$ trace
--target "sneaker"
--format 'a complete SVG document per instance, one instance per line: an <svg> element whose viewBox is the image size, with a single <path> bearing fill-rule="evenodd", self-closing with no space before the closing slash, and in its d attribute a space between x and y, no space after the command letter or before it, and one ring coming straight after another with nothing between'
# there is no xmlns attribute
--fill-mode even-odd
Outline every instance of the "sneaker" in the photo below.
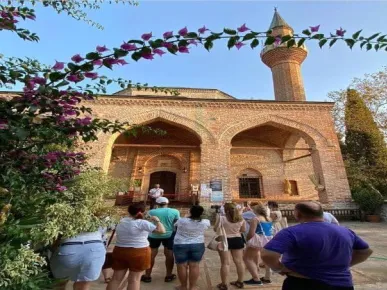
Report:
<svg viewBox="0 0 387 290"><path fill-rule="evenodd" d="M264 284L270 284L273 282L269 279L265 279L263 276L261 279L260 277L260 281Z"/></svg>
<svg viewBox="0 0 387 290"><path fill-rule="evenodd" d="M148 277L144 275L141 276L141 281L147 283L151 283L152 282L152 278L150 277Z"/></svg>
<svg viewBox="0 0 387 290"><path fill-rule="evenodd" d="M263 285L263 282L259 280L260 281L256 281L253 279L251 279L243 282L247 285Z"/></svg>

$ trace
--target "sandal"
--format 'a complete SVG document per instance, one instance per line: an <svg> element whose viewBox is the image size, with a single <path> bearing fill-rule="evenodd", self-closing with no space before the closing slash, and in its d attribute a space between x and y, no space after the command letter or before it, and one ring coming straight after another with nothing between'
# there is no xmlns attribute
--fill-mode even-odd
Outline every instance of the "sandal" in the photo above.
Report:
<svg viewBox="0 0 387 290"><path fill-rule="evenodd" d="M217 285L217 288L221 290L228 290L228 286L225 284L221 283Z"/></svg>
<svg viewBox="0 0 387 290"><path fill-rule="evenodd" d="M105 279L105 283L107 284L113 279L110 277L106 278Z"/></svg>
<svg viewBox="0 0 387 290"><path fill-rule="evenodd" d="M166 282L170 282L176 279L178 277L174 274L173 274L169 276L166 276L164 281Z"/></svg>
<svg viewBox="0 0 387 290"><path fill-rule="evenodd" d="M230 282L230 285L234 286L240 289L244 288L244 283L239 281L233 281L235 282Z"/></svg>
<svg viewBox="0 0 387 290"><path fill-rule="evenodd" d="M148 277L144 275L141 276L141 281L147 283L151 283L152 282L152 278L150 277Z"/></svg>

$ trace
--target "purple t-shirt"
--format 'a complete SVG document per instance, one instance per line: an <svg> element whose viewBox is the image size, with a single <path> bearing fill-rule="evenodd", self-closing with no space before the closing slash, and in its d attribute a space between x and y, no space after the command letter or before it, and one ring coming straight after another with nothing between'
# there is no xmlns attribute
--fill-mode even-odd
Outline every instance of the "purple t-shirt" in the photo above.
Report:
<svg viewBox="0 0 387 290"><path fill-rule="evenodd" d="M347 228L333 224L321 222L311 222L299 224L282 230L263 248L282 254L282 262L287 268L311 279L318 280L332 286L343 287L353 287L352 277L350 271L350 265L353 250L360 250L369 248L368 244L360 238L352 231Z"/></svg>

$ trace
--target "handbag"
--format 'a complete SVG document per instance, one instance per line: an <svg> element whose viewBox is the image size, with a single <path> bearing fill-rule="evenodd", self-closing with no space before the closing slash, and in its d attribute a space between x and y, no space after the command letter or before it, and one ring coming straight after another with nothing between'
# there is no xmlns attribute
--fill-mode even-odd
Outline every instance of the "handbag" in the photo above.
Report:
<svg viewBox="0 0 387 290"><path fill-rule="evenodd" d="M113 252L106 252L105 261L103 266L102 269L105 269L112 268L113 262ZM106 246L107 250L115 234L115 232L116 230L114 229L111 236L110 237L108 242Z"/></svg>
<svg viewBox="0 0 387 290"><path fill-rule="evenodd" d="M255 234L252 238L248 240L246 244L247 244L248 247L257 248L261 248L265 246L270 240L270 238L266 236L265 232L262 227L261 223L259 221L259 225L261 229L262 233L262 235Z"/></svg>
<svg viewBox="0 0 387 290"><path fill-rule="evenodd" d="M222 218L223 217L219 216L220 222L219 220L219 225L216 231L216 235L213 237L207 246L208 249L216 251L228 251L228 247L227 236L223 225Z"/></svg>

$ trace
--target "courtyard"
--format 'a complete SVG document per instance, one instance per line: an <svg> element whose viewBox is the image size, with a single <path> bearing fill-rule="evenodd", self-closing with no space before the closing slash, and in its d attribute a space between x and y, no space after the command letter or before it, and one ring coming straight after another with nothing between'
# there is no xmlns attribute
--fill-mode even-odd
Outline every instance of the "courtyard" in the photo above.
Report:
<svg viewBox="0 0 387 290"><path fill-rule="evenodd" d="M356 290L366 290L387 289L387 278L386 274L387 264L387 223L344 222L343 221L342 225L350 228L367 241L374 252L370 258L365 263L355 266L352 270L352 272ZM220 264L218 255L215 251L206 250L204 258L201 264L201 273L199 283L201 290L208 290L217 289L216 285L220 282L219 271ZM177 280L173 283L164 283L165 272L164 267L164 256L159 252L154 270L152 276L153 280L150 284L141 283L141 290L153 290L174 289L178 284ZM281 289L281 285L283 277L277 274L272 275L273 284L257 287L249 286L245 286L245 289L267 289L274 290ZM106 288L106 284L101 279L94 283L92 289L95 290L101 290ZM231 273L230 282L236 277L235 267L231 264ZM213 235L213 231L207 231L206 236L206 241L209 242ZM245 280L251 277L246 270ZM230 286L230 289L237 289ZM70 284L67 289L71 289Z"/></svg>

